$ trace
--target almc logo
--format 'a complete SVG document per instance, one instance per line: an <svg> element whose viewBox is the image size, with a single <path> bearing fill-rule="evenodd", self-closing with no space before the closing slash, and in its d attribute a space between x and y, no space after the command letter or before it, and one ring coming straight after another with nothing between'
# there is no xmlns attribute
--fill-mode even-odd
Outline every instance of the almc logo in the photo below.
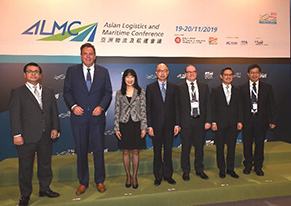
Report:
<svg viewBox="0 0 291 206"><path fill-rule="evenodd" d="M75 29L76 25L81 25L81 21L74 21L70 23L67 21L61 25L54 21L50 32L46 32L48 31L48 29L46 25L46 20L39 20L34 24L22 33L22 35L40 35L49 36L39 39L36 40L41 41L62 41L71 37L75 37L70 40L71 41L80 42L84 41L87 36L89 36L87 40L89 42L93 42L95 37L95 34L97 29L98 23L94 23L76 28ZM54 34L58 31L60 31L60 33Z"/></svg>

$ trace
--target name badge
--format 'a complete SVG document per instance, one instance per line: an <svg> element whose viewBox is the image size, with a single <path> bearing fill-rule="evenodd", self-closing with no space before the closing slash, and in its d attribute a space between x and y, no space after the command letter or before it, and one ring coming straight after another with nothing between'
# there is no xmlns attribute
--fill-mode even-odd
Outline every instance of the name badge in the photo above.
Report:
<svg viewBox="0 0 291 206"><path fill-rule="evenodd" d="M191 100L191 108L199 108L199 104L198 100Z"/></svg>
<svg viewBox="0 0 291 206"><path fill-rule="evenodd" d="M252 109L256 111L258 109L258 105L257 102L253 102Z"/></svg>

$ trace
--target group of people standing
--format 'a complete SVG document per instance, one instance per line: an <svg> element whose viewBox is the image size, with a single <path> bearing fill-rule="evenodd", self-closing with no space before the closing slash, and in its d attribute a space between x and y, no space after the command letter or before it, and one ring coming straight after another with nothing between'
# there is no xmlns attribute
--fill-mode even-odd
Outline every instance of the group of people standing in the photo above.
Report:
<svg viewBox="0 0 291 206"><path fill-rule="evenodd" d="M182 143L181 162L183 173L182 177L184 181L189 181L191 168L190 159L190 152L193 144L195 148L195 159L194 166L196 175L203 179L209 179L205 173L203 164L205 135L206 130L211 129L215 132L215 142L217 150L217 165L219 169L219 176L224 179L227 174L235 178L240 177L234 172L235 150L237 134L242 130L244 153L244 174L250 174L253 166L257 175L263 176L264 142L268 128L275 129L276 121L276 108L273 91L270 84L259 81L261 70L260 65L249 65L248 72L249 81L239 88L232 84L234 72L231 68L226 68L221 71L220 76L222 84L212 90L210 95L208 85L197 81L197 68L193 65L188 65L185 69L186 82L176 85L168 81L169 69L165 63L159 63L156 68L157 81L147 85L146 92L139 86L136 72L132 69L128 69L123 72L121 89L116 92L115 101L114 130L118 140L118 148L123 151L123 161L126 174L125 187L138 188L137 174L139 161L139 150L145 147L145 136L147 131L152 138L154 155L153 162L154 185L159 186L163 179L170 184L177 184L173 177L172 155L173 137L180 133ZM52 178L51 166L52 140L59 137L60 128L56 103L52 90L40 84L42 69L35 63L29 63L24 68L25 85L16 89L12 90L10 101L10 115L13 140L19 155L19 182L21 194L19 205L27 205L32 191L32 175L33 161L36 152L38 159L39 196L58 197L58 193L52 191L49 186ZM83 194L89 185L88 153L90 144L93 152L94 162L94 179L98 192L106 191L105 184L104 145L105 113L110 104L112 97L112 89L108 69L95 64L96 52L93 44L85 43L80 49L82 64L70 66L67 70L63 93L66 104L71 111L71 124L77 157L77 172L80 185L76 192L77 196ZM133 174L130 168L130 152L132 156ZM225 162L224 148L227 144L227 153ZM253 153L253 142L255 142L255 150Z"/></svg>

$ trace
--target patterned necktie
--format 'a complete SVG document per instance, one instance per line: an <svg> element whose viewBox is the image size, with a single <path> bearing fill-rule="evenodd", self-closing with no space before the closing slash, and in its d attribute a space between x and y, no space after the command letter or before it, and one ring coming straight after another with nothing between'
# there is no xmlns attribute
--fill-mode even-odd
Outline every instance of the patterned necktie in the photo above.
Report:
<svg viewBox="0 0 291 206"><path fill-rule="evenodd" d="M227 103L229 106L230 99L230 95L229 86L226 86L226 97Z"/></svg>
<svg viewBox="0 0 291 206"><path fill-rule="evenodd" d="M43 109L42 101L41 96L38 90L37 91L37 87L38 86L34 85L34 93L37 98L37 100L41 109Z"/></svg>
<svg viewBox="0 0 291 206"><path fill-rule="evenodd" d="M255 102L257 105L257 95L256 97L257 94L256 83L253 83L253 86L251 96L251 102L253 106ZM256 113L257 111L257 109L252 109L252 113Z"/></svg>
<svg viewBox="0 0 291 206"><path fill-rule="evenodd" d="M195 90L194 84L192 81L191 86L191 91L192 101L197 101ZM198 108L193 108L193 115L195 119L198 115Z"/></svg>
<svg viewBox="0 0 291 206"><path fill-rule="evenodd" d="M162 83L161 86L162 86L161 91L162 96L163 100L163 102L165 102L166 94L165 83Z"/></svg>
<svg viewBox="0 0 291 206"><path fill-rule="evenodd" d="M88 91L90 91L91 86L92 84L91 79L90 68L87 68L88 72L87 71L86 83Z"/></svg>

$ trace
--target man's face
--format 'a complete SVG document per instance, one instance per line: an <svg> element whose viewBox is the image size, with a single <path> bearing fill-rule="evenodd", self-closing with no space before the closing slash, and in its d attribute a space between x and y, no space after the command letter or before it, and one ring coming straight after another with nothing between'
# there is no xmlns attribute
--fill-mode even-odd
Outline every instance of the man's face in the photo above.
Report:
<svg viewBox="0 0 291 206"><path fill-rule="evenodd" d="M38 67L36 66L29 66L26 68L26 72L24 73L24 77L26 80L28 82L34 85L38 85L36 84L39 83L42 77L42 74L41 76L40 71Z"/></svg>
<svg viewBox="0 0 291 206"><path fill-rule="evenodd" d="M159 64L156 69L156 74L159 81L164 82L166 81L169 73L168 68L165 64Z"/></svg>
<svg viewBox="0 0 291 206"><path fill-rule="evenodd" d="M247 73L249 79L253 82L257 82L259 80L261 72L260 74L260 72L258 68L255 68L251 69L249 73Z"/></svg>
<svg viewBox="0 0 291 206"><path fill-rule="evenodd" d="M96 54L95 54L93 49L90 47L85 47L82 49L81 56L80 54L83 64L87 67L89 67L93 65L95 61L96 57Z"/></svg>
<svg viewBox="0 0 291 206"><path fill-rule="evenodd" d="M222 76L221 74L220 77L222 81L222 83L227 84L225 85L230 85L233 80L233 72L230 70L225 70Z"/></svg>
<svg viewBox="0 0 291 206"><path fill-rule="evenodd" d="M197 75L197 71L195 67L191 65L187 67L185 73L185 75L186 79L190 81L190 82L194 82L196 79Z"/></svg>

